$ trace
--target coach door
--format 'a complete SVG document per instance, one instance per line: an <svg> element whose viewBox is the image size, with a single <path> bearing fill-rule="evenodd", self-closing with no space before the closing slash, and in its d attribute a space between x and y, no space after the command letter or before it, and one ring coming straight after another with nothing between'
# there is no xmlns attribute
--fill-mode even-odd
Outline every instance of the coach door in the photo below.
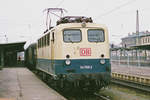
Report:
<svg viewBox="0 0 150 100"><path fill-rule="evenodd" d="M52 70L54 67L54 44L55 40L54 36L55 38L54 33L53 31L52 33L51 36L52 34L51 39L51 64Z"/></svg>

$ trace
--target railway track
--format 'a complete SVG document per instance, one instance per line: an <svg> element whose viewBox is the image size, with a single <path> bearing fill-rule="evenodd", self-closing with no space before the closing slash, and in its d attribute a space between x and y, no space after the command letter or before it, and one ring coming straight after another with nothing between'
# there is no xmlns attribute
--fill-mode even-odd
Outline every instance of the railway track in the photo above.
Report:
<svg viewBox="0 0 150 100"><path fill-rule="evenodd" d="M125 80L118 79L114 78L112 78L111 82L114 84L116 84L128 87L140 90L141 91L147 92L150 93L150 85L148 85L136 82Z"/></svg>
<svg viewBox="0 0 150 100"><path fill-rule="evenodd" d="M60 92L59 90L58 92L69 100L116 100L111 98L114 98L111 96L112 97L106 96L107 94L106 95L104 94L105 95L98 93L87 94L85 93L80 91L74 92L73 93L69 92L70 93L66 92L66 93L63 91ZM141 90L145 92L143 93L147 92L150 93L150 86L144 85L143 84L131 81L124 80L118 79L116 79L112 78L112 84L115 84L124 86L128 88L130 87L131 88L137 89L141 91Z"/></svg>
<svg viewBox="0 0 150 100"><path fill-rule="evenodd" d="M94 93L94 95L98 97L99 98L101 99L99 100L112 100L107 96L101 95L97 93Z"/></svg>
<svg viewBox="0 0 150 100"><path fill-rule="evenodd" d="M67 97L68 100L112 100L107 96L105 96L98 93L96 93L89 95L79 96Z"/></svg>

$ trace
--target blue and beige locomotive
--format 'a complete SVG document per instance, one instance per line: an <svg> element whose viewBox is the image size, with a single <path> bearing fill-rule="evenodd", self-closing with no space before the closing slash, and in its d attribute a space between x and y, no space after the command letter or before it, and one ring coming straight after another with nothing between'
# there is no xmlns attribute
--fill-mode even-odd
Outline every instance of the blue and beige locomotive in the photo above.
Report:
<svg viewBox="0 0 150 100"><path fill-rule="evenodd" d="M42 36L38 39L37 46L37 60L36 69L48 75L51 80L55 81L58 87L64 88L67 86L75 87L86 88L93 91L98 90L109 85L111 77L111 71L109 51L109 47L108 32L107 28L104 25L94 24L91 18L83 17L67 16L62 18L57 22L57 26L54 27L50 29Z"/></svg>

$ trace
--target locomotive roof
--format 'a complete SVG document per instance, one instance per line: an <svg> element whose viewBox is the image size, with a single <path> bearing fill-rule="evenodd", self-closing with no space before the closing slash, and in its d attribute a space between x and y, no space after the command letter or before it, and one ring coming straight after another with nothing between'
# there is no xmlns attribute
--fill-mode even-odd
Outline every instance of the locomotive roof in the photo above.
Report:
<svg viewBox="0 0 150 100"><path fill-rule="evenodd" d="M61 19L57 21L57 25L65 23L80 23L84 22L89 23L93 23L93 21L91 17L79 16L66 16L61 18L59 18Z"/></svg>
<svg viewBox="0 0 150 100"><path fill-rule="evenodd" d="M82 27L82 25L81 24L83 23L65 23L63 24L58 25L54 28L58 29L65 28L69 28ZM90 28L91 27L92 28L93 27L97 28L102 27L100 28L105 28L107 27L103 24L89 23L85 23L86 25L85 29L86 28Z"/></svg>

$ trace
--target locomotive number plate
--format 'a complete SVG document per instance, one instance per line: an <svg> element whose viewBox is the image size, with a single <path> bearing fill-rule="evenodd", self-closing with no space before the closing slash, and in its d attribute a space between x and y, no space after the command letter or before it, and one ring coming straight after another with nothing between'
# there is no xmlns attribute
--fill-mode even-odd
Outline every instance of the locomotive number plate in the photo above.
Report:
<svg viewBox="0 0 150 100"><path fill-rule="evenodd" d="M80 48L80 56L91 56L91 48Z"/></svg>
<svg viewBox="0 0 150 100"><path fill-rule="evenodd" d="M80 69L92 69L92 66L88 65L83 65L85 66L80 66Z"/></svg>

